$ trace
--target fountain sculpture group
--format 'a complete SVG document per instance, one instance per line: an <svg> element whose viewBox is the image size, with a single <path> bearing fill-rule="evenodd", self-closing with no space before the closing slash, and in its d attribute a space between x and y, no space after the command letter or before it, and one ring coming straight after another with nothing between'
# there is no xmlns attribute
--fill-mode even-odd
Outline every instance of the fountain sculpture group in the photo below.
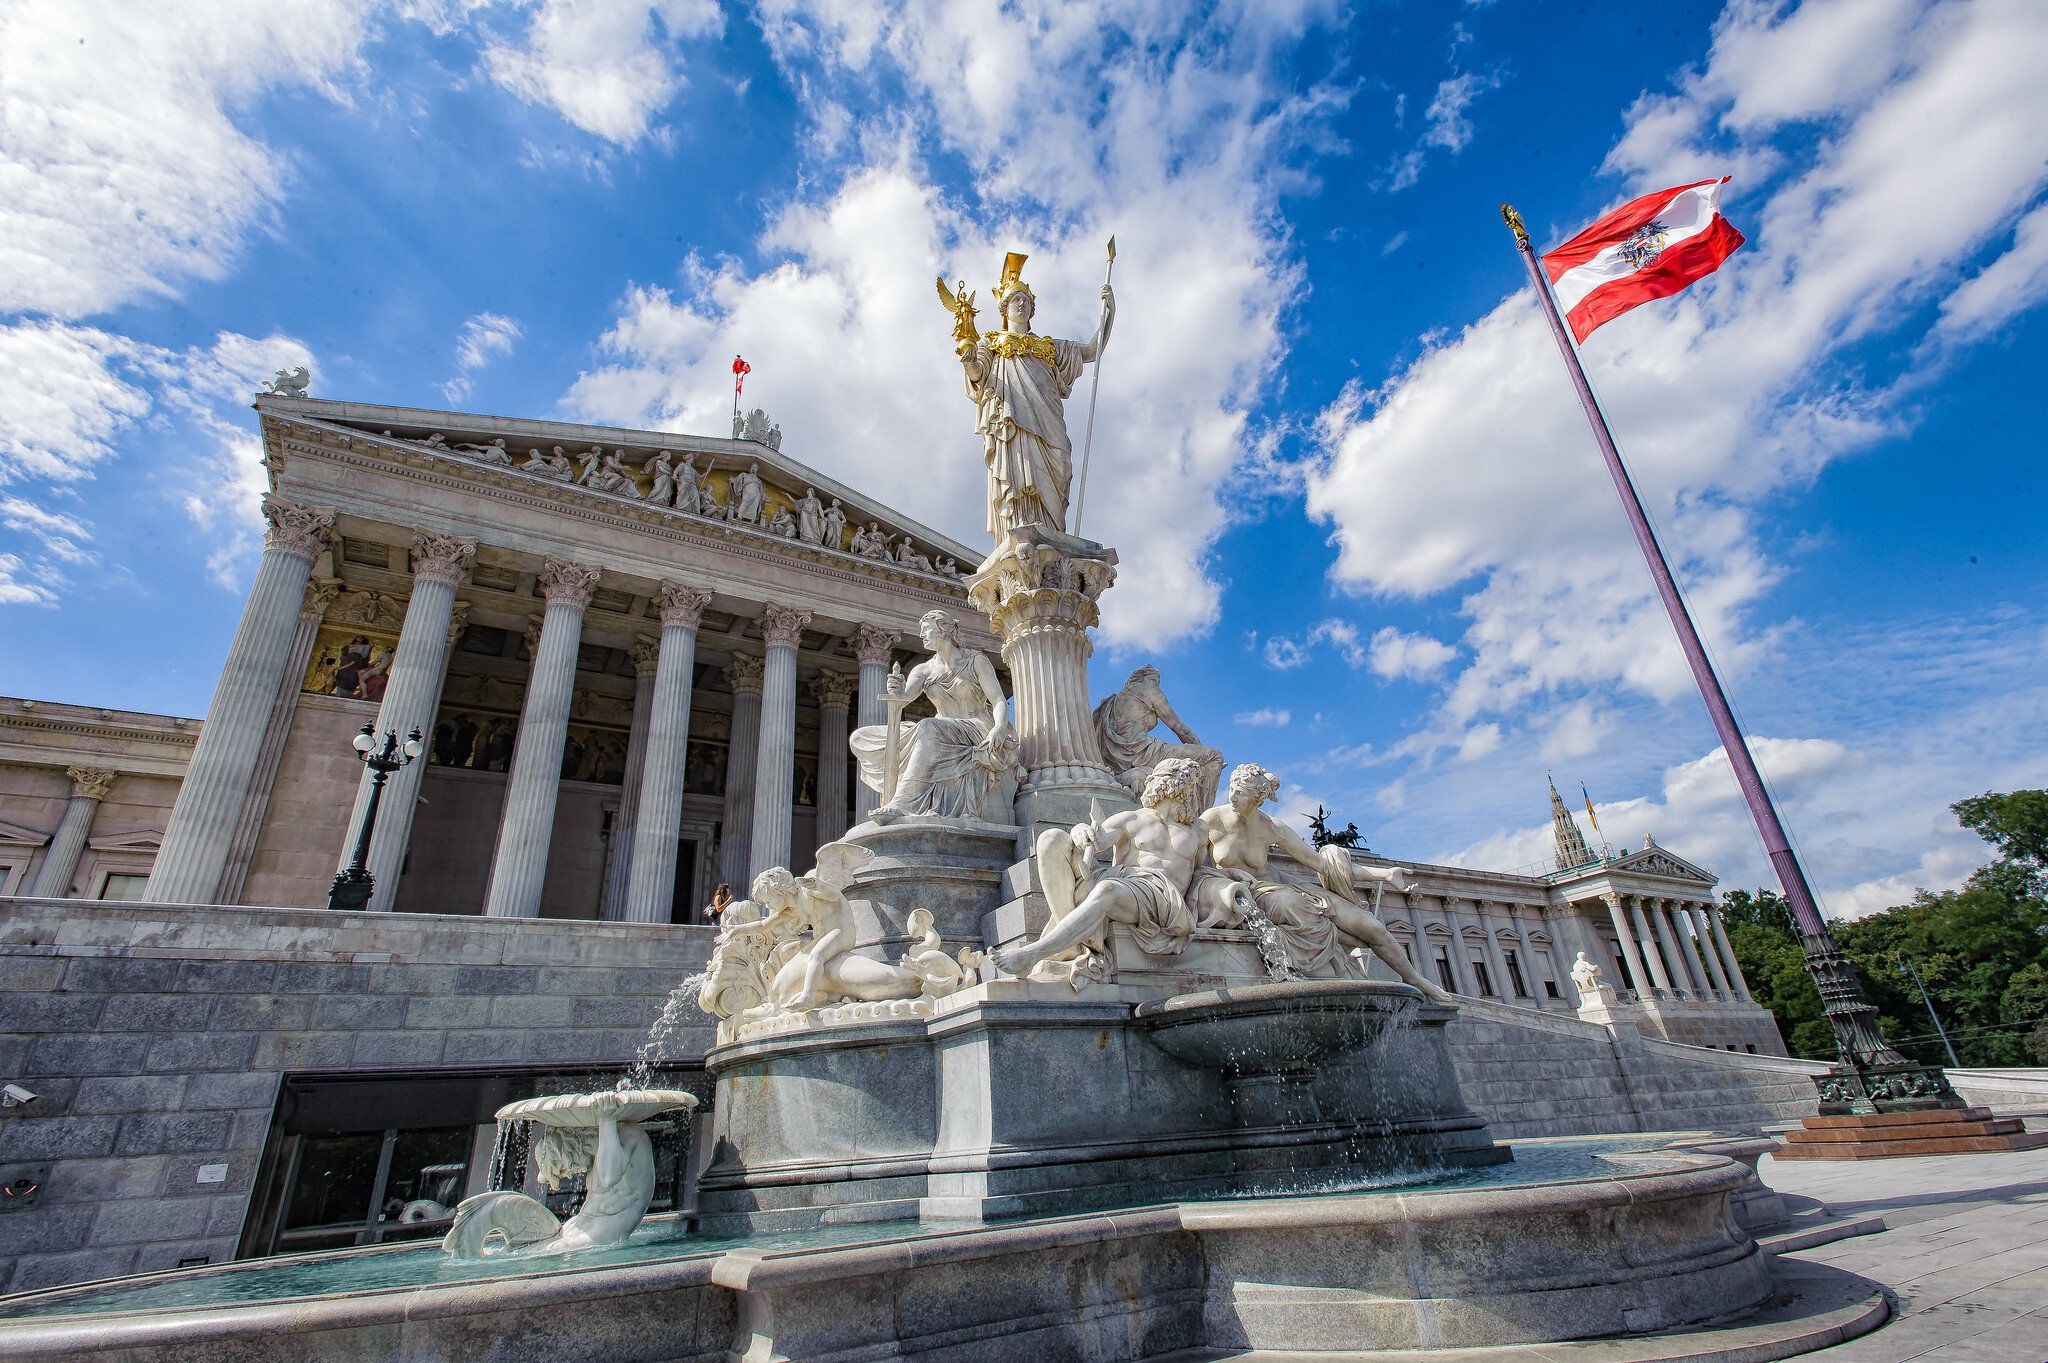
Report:
<svg viewBox="0 0 2048 1363"><path fill-rule="evenodd" d="M1417 1349L1507 1345L1662 1330L1750 1309L1773 1291L1767 1260L1729 1209L1756 1184L1742 1165L1695 1146L1559 1183L1301 1196L1305 1188L1357 1189L1510 1160L1463 1098L1445 1034L1458 1009L1414 969L1371 913L1380 887L1413 888L1400 869L1358 869L1341 849L1316 850L1264 811L1279 782L1258 764L1225 765L1173 713L1151 668L1092 709L1085 676L1099 596L1115 582L1116 552L1066 531L1072 459L1061 403L1110 338L1115 302L1105 285L1100 326L1086 344L1033 334L1034 297L1013 254L996 289L1003 329L977 332L971 294L942 287L986 459L992 552L968 581L970 599L994 626L1014 695L943 611L922 620L927 659L890 682L889 722L851 735L862 778L883 797L873 819L820 850L809 874L771 868L727 912L698 998L717 1019L708 1156L697 1181L697 1228L751 1242L627 1267L571 1270L563 1251L624 1241L654 1186L640 1119L689 1104L686 1094L635 1091L533 1100L498 1115L543 1122L541 1173L586 1175L587 1202L567 1224L519 1193L492 1192L462 1204L447 1250L535 1257L537 1277L470 1285L417 1306L336 1308L323 1321L405 1320L396 1356L776 1360L1140 1359L1181 1349ZM1380 959L1401 982L1366 979L1366 956Z"/></svg>

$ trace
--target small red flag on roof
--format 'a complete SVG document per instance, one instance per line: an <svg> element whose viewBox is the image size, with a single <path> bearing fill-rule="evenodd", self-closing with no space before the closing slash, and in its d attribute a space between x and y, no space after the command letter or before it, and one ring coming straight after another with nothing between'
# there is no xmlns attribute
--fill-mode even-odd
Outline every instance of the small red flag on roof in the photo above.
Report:
<svg viewBox="0 0 2048 1363"><path fill-rule="evenodd" d="M1714 271L1745 239L1719 212L1718 197L1726 177L1649 194L1615 209L1540 259L1575 338L1581 343L1598 327L1643 303L1675 294Z"/></svg>
<svg viewBox="0 0 2048 1363"><path fill-rule="evenodd" d="M735 356L732 366L732 371L735 377L735 395L739 395L743 388L744 376L751 372L751 366L741 357Z"/></svg>

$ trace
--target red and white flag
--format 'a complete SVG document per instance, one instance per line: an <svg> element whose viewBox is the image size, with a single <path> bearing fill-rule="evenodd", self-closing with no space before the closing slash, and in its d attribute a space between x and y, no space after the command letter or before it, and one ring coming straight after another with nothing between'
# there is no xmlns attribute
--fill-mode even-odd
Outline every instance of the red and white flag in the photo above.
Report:
<svg viewBox="0 0 2048 1363"><path fill-rule="evenodd" d="M743 391L744 376L751 372L751 366L743 358L736 356L731 367L735 378L735 393L736 397Z"/></svg>
<svg viewBox="0 0 2048 1363"><path fill-rule="evenodd" d="M1673 295L1714 271L1745 239L1720 213L1717 198L1728 176L1649 194L1612 211L1540 259L1575 338L1582 343L1596 328L1645 302Z"/></svg>

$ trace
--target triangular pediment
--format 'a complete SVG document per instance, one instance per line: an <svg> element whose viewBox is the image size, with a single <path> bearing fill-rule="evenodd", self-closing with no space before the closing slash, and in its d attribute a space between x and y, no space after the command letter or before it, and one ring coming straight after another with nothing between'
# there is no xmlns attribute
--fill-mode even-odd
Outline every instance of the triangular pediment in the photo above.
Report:
<svg viewBox="0 0 2048 1363"><path fill-rule="evenodd" d="M90 839L88 844L91 849L101 851L157 852L161 849L163 834L161 830L137 830L129 832L109 834Z"/></svg>
<svg viewBox="0 0 2048 1363"><path fill-rule="evenodd" d="M0 848L26 849L44 846L50 841L50 835L41 831L0 819Z"/></svg>
<svg viewBox="0 0 2048 1363"><path fill-rule="evenodd" d="M1715 884L1717 878L1705 870L1686 861L1660 846L1643 849L1616 859L1605 868L1611 871L1624 871L1688 881L1706 885Z"/></svg>

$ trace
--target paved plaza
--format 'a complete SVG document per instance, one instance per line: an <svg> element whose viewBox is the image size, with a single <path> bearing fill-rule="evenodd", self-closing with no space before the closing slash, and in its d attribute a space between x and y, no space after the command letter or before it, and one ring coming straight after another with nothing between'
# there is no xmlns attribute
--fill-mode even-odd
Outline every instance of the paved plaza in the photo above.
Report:
<svg viewBox="0 0 2048 1363"><path fill-rule="evenodd" d="M1889 1289L1896 1298L1895 1319L1872 1335L1804 1357L1827 1363L2042 1363L2048 1359L2048 1151L1839 1162L1784 1162L1765 1157L1759 1172L1779 1192L1820 1199L1838 1216L1882 1216L1887 1230L1801 1251L1792 1257L1857 1273ZM2031 1131L2048 1127L2038 1116L2027 1123Z"/></svg>

